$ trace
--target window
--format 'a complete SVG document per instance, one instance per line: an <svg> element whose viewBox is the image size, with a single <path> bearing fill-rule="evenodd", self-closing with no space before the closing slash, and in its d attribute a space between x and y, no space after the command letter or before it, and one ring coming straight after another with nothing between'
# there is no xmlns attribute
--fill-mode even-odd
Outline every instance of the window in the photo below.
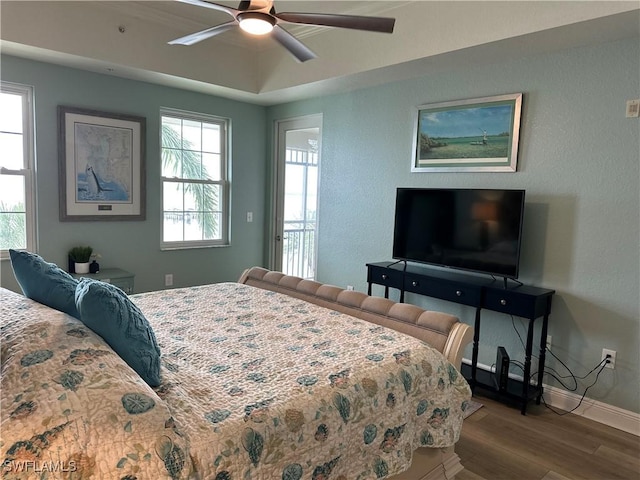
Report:
<svg viewBox="0 0 640 480"><path fill-rule="evenodd" d="M228 140L228 120L212 116L162 109L161 114L162 175L162 208L163 214L161 247L165 249L229 245L228 225L229 221Z"/></svg>
<svg viewBox="0 0 640 480"><path fill-rule="evenodd" d="M35 172L34 143L33 88L28 86L0 82L0 89L0 158L0 258L8 258L8 249L23 249L35 251L35 207L34 176Z"/></svg>

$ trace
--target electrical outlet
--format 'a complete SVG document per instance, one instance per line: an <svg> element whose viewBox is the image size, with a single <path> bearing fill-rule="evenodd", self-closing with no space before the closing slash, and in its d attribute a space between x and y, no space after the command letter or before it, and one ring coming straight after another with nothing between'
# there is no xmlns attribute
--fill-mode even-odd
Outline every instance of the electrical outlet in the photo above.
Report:
<svg viewBox="0 0 640 480"><path fill-rule="evenodd" d="M173 274L165 274L165 286L173 286Z"/></svg>
<svg viewBox="0 0 640 480"><path fill-rule="evenodd" d="M633 100L628 100L626 103L626 117L629 118L636 118L640 116L640 99L637 99Z"/></svg>
<svg viewBox="0 0 640 480"><path fill-rule="evenodd" d="M351 291L355 290L353 289L355 288L351 285L347 285L346 290Z"/></svg>
<svg viewBox="0 0 640 480"><path fill-rule="evenodd" d="M605 368L614 369L615 369L616 355L616 351L611 350L603 348L602 353L602 360L604 360L609 354L608 363L606 363Z"/></svg>
<svg viewBox="0 0 640 480"><path fill-rule="evenodd" d="M546 342L546 347L547 349L551 349L552 343L552 337L551 335L547 335Z"/></svg>

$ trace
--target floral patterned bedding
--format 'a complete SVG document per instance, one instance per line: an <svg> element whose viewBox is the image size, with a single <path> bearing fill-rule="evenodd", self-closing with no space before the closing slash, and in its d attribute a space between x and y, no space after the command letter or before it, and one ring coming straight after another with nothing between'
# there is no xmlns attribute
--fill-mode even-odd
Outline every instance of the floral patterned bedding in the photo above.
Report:
<svg viewBox="0 0 640 480"><path fill-rule="evenodd" d="M457 442L470 392L462 376L439 352L411 337L288 296L234 283L143 293L131 297L152 324L162 352L162 385L152 390L106 343L78 320L0 288L2 382L1 391L0 459L3 479L107 479L130 480L156 479L267 480L352 480L384 478L407 469L416 447L445 447Z"/></svg>
<svg viewBox="0 0 640 480"><path fill-rule="evenodd" d="M111 479L128 480L185 478L192 471L186 440L176 425L167 406L149 386L96 335L75 318L4 289L0 289L1 335L0 339L1 375L0 477L7 479L75 480L92 479Z"/></svg>
<svg viewBox="0 0 640 480"><path fill-rule="evenodd" d="M375 479L401 472L410 466L413 451L420 446L445 447L457 442L470 389L460 374L439 352L412 337L278 293L234 283L213 285L140 294L132 297L154 328L163 355L162 385L155 391L169 406L173 417L190 441L189 450L195 471L207 479L314 479Z"/></svg>

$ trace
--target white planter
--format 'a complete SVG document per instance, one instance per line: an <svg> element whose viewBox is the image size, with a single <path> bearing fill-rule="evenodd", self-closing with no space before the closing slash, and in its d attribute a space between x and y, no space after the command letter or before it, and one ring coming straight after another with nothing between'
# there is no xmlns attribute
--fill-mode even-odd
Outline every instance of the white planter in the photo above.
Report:
<svg viewBox="0 0 640 480"><path fill-rule="evenodd" d="M80 274L90 273L89 272L89 268L90 264L89 262L83 263L81 263L75 262L75 273Z"/></svg>

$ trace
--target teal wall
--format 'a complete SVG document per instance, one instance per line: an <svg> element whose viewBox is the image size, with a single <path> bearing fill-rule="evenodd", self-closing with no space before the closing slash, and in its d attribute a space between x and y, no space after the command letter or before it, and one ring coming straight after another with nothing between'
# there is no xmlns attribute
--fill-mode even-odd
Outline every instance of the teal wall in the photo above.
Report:
<svg viewBox="0 0 640 480"><path fill-rule="evenodd" d="M640 131L638 119L625 119L625 100L640 97L640 47L636 39L435 74L401 82L267 108L195 93L9 57L2 57L2 79L36 86L38 173L39 251L49 261L64 262L67 248L80 242L92 244L103 256L102 265L125 267L136 273L136 291L162 289L164 273L174 273L176 286L235 280L244 267L265 262L269 185L273 121L314 113L323 113L323 133L319 219L318 280L366 291L366 262L390 260L395 190L397 186L523 188L527 193L520 279L526 283L556 289L550 325L554 353L581 376L600 361L602 347L617 351L616 371L606 370L587 396L636 413L640 407L639 307L640 277L639 177ZM159 251L160 213L159 192L158 111L164 106L230 117L233 130L232 247L164 252ZM130 113L147 117L147 220L143 222L60 223L58 219L56 108L59 104ZM422 104L517 92L525 93L517 173L410 173L413 108ZM484 314L480 362L493 364L496 346L504 344L512 358L522 359L522 349L509 317L490 313ZM407 300L430 309L450 312L472 324L474 311L465 307L411 295ZM2 286L16 288L8 262L2 262ZM254 211L254 223L245 223L246 211ZM514 323L524 333L520 319ZM562 370L553 359L548 364Z"/></svg>
<svg viewBox="0 0 640 480"><path fill-rule="evenodd" d="M605 370L587 396L634 412L640 410L639 305L639 179L640 131L638 119L625 119L625 101L640 97L640 48L636 39L582 48L431 75L342 94L269 108L269 121L313 113L323 113L323 138L320 181L318 279L339 285L353 285L366 292L366 262L390 260L396 186L424 187L525 188L526 204L520 278L523 282L556 290L550 323L553 344L552 351L578 375L584 375L600 361L602 348L617 350L616 370ZM518 173L410 173L413 108L422 104L511 93L524 92ZM523 360L523 349L507 315L484 313L480 362L492 365L497 345L504 345L512 358ZM430 309L452 312L472 324L475 312L471 308L411 295L407 300ZM560 365L552 358L548 364L564 374ZM514 320L522 336L526 334L521 320ZM547 376L544 383L557 384ZM373 291L382 296L382 286ZM576 393L583 393L584 381Z"/></svg>
<svg viewBox="0 0 640 480"><path fill-rule="evenodd" d="M135 292L164 289L164 273L174 273L174 287L237 280L243 268L263 263L265 178L266 174L266 111L263 107L207 95L11 57L1 57L2 80L32 85L35 91L37 167L38 251L46 260L66 266L66 253L71 246L89 244L102 255L100 263L104 267L120 267L135 273ZM147 205L146 220L137 222L60 222L58 211L58 159L56 110L58 105L71 106L136 115L146 117L146 177ZM161 106L226 117L231 120L232 142L231 246L188 250L160 251L161 208L160 196L159 113ZM9 261L2 261L1 284L8 288L17 289ZM246 211L254 212L254 223L246 223Z"/></svg>

